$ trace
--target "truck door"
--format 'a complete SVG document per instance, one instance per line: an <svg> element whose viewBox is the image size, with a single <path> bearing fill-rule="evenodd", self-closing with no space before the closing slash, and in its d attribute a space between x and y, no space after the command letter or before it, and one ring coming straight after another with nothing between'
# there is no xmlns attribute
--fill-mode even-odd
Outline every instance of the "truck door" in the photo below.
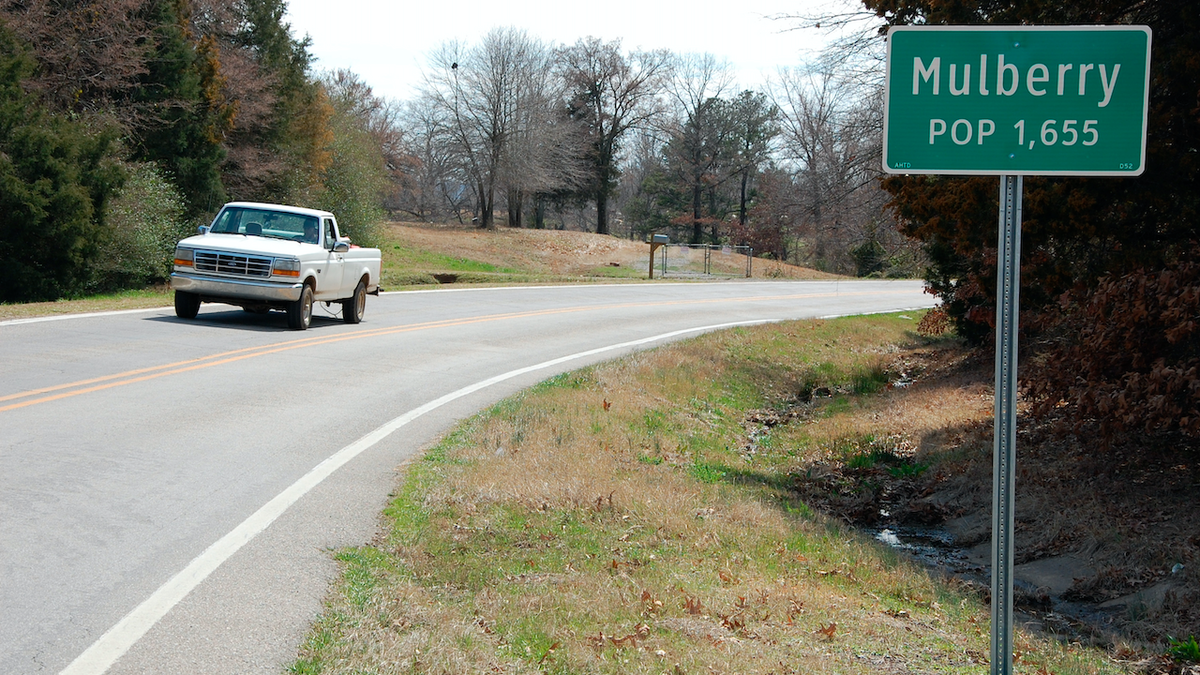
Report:
<svg viewBox="0 0 1200 675"><path fill-rule="evenodd" d="M323 275L324 279L322 286L318 288L317 299L325 301L338 300L350 294L344 291L344 254L334 252L333 248L338 239L338 232L335 220L329 217L324 217L322 222L323 236L322 240L327 256L326 268Z"/></svg>

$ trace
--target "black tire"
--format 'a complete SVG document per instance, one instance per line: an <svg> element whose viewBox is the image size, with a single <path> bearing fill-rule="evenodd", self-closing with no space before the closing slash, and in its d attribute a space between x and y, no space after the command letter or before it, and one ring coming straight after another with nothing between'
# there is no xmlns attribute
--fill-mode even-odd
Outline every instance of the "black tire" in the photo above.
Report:
<svg viewBox="0 0 1200 675"><path fill-rule="evenodd" d="M183 319L192 319L196 317L201 303L200 297L194 293L176 290L174 298L176 316Z"/></svg>
<svg viewBox="0 0 1200 675"><path fill-rule="evenodd" d="M297 330L306 330L311 323L312 314L313 296L312 287L306 284L303 288L300 298L296 301L288 304L287 311L288 325L290 329Z"/></svg>
<svg viewBox="0 0 1200 675"><path fill-rule="evenodd" d="M345 323L350 324L357 324L361 322L365 311L366 294L366 280L361 280L356 287L352 297L342 301L342 316Z"/></svg>

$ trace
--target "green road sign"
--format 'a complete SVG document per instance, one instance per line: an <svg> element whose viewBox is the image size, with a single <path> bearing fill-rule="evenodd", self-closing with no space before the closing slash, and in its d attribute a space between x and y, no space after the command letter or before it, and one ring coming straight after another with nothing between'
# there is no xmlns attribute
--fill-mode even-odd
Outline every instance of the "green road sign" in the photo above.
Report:
<svg viewBox="0 0 1200 675"><path fill-rule="evenodd" d="M911 174L1086 175L1136 176L1144 171L1151 32L1146 26L899 26L889 31L885 108L883 166L888 173Z"/></svg>

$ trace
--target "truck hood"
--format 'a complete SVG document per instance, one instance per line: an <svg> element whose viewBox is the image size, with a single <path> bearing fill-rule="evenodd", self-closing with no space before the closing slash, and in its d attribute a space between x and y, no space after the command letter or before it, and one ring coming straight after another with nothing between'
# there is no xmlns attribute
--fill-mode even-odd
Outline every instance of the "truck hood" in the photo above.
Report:
<svg viewBox="0 0 1200 675"><path fill-rule="evenodd" d="M198 235L186 238L179 242L178 246L189 248L275 257L297 257L324 253L324 249L318 245L304 242L288 241L258 236L250 236L238 234L211 233L204 235Z"/></svg>

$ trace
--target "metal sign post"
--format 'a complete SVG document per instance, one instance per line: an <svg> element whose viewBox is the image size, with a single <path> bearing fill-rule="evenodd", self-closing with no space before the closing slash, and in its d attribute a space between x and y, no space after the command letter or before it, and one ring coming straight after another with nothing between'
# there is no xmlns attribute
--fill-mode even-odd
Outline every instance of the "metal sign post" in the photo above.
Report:
<svg viewBox="0 0 1200 675"><path fill-rule="evenodd" d="M1013 642L1012 637L1014 499L1017 364L1017 335L1019 312L1020 237L1023 184L1023 176L1002 176L1000 183L1000 205L998 255L995 374L993 493L993 515L991 609L992 624L991 671L992 675L1010 675L1012 671Z"/></svg>
<svg viewBox="0 0 1200 675"><path fill-rule="evenodd" d="M1021 206L1024 175L1071 176L1138 176L1144 171L1150 67L1151 30L1145 26L897 26L889 30L884 122L883 170L895 174L1001 175L997 291L992 578L992 617L991 674L1011 675L1014 645L1012 628L1014 496Z"/></svg>

